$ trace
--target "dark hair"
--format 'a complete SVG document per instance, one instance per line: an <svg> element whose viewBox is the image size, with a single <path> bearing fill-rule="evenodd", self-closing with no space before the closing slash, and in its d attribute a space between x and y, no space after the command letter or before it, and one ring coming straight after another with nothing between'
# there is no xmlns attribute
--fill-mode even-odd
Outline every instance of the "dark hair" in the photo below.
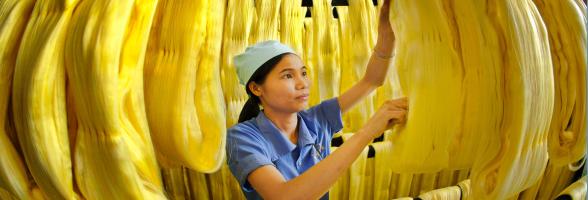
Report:
<svg viewBox="0 0 588 200"><path fill-rule="evenodd" d="M258 84L263 84L267 77L269 73L281 60L284 56L292 53L284 53L274 57L267 61L258 68L252 75L245 86L246 91L249 97L249 98L244 105L240 113L238 122L240 123L248 120L257 116L260 112L259 105L261 103L260 99L251 92L248 86L252 81Z"/></svg>

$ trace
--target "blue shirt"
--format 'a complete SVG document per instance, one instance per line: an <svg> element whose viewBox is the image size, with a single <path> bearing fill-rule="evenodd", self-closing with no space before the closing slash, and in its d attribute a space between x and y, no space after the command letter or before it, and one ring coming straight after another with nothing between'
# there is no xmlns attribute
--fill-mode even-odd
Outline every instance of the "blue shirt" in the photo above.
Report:
<svg viewBox="0 0 588 200"><path fill-rule="evenodd" d="M260 195L254 190L247 180L248 175L254 170L265 165L273 165L278 169L286 180L290 180L301 174L324 158L330 154L330 145L333 134L341 130L342 126L341 110L338 103L337 98L332 98L321 103L307 110L302 111L297 114L298 120L298 139L297 144L294 144L280 132L276 126L262 112L256 117L238 124L232 127L227 130L227 143L226 148L228 165L232 173L239 183L244 194L247 199L261 199ZM328 199L328 193L321 198L322 199Z"/></svg>

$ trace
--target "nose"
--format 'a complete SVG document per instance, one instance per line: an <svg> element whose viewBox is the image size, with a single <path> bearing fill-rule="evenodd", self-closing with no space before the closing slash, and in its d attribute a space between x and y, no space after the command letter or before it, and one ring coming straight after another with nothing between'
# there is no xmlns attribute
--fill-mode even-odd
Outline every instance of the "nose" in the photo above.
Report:
<svg viewBox="0 0 588 200"><path fill-rule="evenodd" d="M299 76L296 79L296 84L295 86L297 90L307 89L309 86L310 82L308 78L307 77Z"/></svg>

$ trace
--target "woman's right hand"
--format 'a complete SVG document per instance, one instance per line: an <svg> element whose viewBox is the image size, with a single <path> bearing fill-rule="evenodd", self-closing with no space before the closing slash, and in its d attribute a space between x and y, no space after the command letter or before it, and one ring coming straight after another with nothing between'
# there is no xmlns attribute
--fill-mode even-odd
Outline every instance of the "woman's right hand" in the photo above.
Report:
<svg viewBox="0 0 588 200"><path fill-rule="evenodd" d="M362 131L369 135L373 139L381 135L387 129L397 124L401 124L405 123L408 110L408 104L407 99L405 96L404 98L400 98L386 101L371 118L367 122L362 129Z"/></svg>

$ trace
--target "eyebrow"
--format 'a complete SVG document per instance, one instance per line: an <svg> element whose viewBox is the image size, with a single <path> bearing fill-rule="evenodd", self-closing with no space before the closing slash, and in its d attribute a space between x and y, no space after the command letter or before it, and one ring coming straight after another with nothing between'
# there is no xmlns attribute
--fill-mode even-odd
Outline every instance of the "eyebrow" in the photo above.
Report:
<svg viewBox="0 0 588 200"><path fill-rule="evenodd" d="M287 68L280 71L280 73L282 73L286 71L292 71L296 69L291 68ZM304 70L308 69L307 68L306 66L303 66L299 69Z"/></svg>

